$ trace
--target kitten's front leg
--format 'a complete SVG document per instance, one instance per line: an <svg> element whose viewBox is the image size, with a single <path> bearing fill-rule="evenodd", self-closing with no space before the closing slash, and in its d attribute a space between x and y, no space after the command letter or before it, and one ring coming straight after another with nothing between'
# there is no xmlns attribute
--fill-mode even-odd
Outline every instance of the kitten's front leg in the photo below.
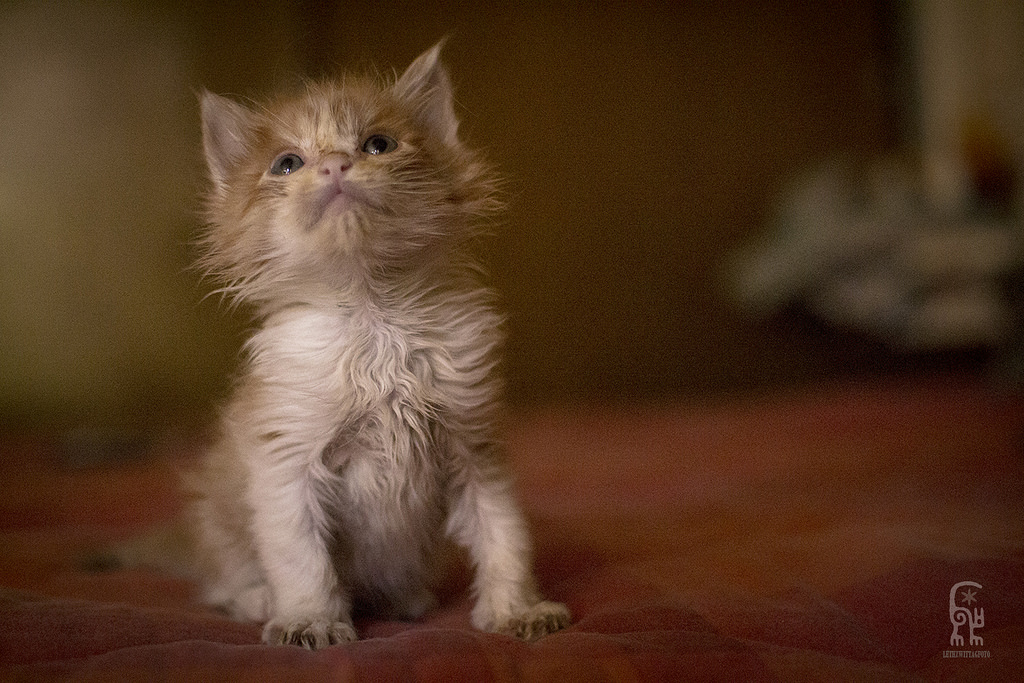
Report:
<svg viewBox="0 0 1024 683"><path fill-rule="evenodd" d="M468 472L455 496L448 527L449 534L468 549L475 569L474 590L477 599L471 615L474 626L485 631L503 633L526 640L533 640L566 627L570 622L569 610L562 604L543 600L537 588L532 568L532 555L527 527L512 493L510 480L501 471L482 472L473 468Z"/></svg>
<svg viewBox="0 0 1024 683"><path fill-rule="evenodd" d="M269 644L290 644L316 649L357 639L352 623L350 599L338 582L329 549L327 513L307 451L296 448L294 452L273 452L251 471L249 502L253 511L252 529L259 559L271 592L270 618L263 629L263 641Z"/></svg>

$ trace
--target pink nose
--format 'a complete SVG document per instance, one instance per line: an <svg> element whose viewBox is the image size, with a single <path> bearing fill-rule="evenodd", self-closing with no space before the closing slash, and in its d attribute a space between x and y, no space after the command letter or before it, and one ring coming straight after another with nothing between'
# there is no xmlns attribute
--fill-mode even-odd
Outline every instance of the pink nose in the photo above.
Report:
<svg viewBox="0 0 1024 683"><path fill-rule="evenodd" d="M319 172L324 175L333 176L340 178L352 165L351 160L345 156L337 155L330 155L321 162Z"/></svg>

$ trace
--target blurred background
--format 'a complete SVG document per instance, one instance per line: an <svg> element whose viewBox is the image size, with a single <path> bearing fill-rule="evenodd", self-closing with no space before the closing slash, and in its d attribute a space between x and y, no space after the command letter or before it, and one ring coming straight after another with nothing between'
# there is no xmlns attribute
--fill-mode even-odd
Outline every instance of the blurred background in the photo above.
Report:
<svg viewBox="0 0 1024 683"><path fill-rule="evenodd" d="M247 319L222 305L191 267L203 178L196 91L255 96L295 77L374 67L399 70L443 35L466 139L486 153L508 180L510 208L484 256L509 313L507 372L511 402L713 400L846 377L870 377L954 368L1019 377L1020 168L1024 157L1024 5L1017 0L822 0L779 3L768 0L637 0L617 3L499 2L156 1L56 2L5 0L0 9L0 422L7 425L158 426L183 417L203 419L227 390Z"/></svg>

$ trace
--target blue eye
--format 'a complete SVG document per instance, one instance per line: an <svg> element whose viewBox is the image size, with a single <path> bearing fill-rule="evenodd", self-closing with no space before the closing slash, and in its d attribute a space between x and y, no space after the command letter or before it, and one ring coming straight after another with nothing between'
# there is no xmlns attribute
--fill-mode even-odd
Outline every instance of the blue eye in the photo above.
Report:
<svg viewBox="0 0 1024 683"><path fill-rule="evenodd" d="M303 166L304 162L301 157L292 153L288 153L277 158L273 163L270 169L271 175L287 175L297 170Z"/></svg>
<svg viewBox="0 0 1024 683"><path fill-rule="evenodd" d="M366 154L377 155L388 153L395 150L398 145L397 141L387 135L375 134L366 139L362 145L362 149Z"/></svg>

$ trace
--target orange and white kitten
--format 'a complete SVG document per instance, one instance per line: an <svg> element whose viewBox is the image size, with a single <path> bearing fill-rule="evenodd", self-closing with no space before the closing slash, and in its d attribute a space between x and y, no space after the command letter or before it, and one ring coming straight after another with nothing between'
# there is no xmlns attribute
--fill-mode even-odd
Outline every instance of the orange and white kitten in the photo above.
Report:
<svg viewBox="0 0 1024 683"><path fill-rule="evenodd" d="M496 431L499 385L494 373L502 323L466 245L482 219L496 208L491 172L458 138L450 81L439 59L440 43L417 58L395 82L354 79L307 84L302 92L250 107L207 92L201 96L203 139L212 185L207 202L204 267L224 282L224 292L253 306L259 324L247 345L248 359L233 396L222 415L219 438L189 483L195 497L188 512L197 537L207 599L237 618L265 622L263 641L316 648L356 639L351 614L354 605L402 618L417 618L435 604L430 589L439 549L446 536L466 548L474 570L472 623L481 629L532 639L567 626L570 614L562 604L544 601L534 580L527 527L514 499Z"/></svg>

